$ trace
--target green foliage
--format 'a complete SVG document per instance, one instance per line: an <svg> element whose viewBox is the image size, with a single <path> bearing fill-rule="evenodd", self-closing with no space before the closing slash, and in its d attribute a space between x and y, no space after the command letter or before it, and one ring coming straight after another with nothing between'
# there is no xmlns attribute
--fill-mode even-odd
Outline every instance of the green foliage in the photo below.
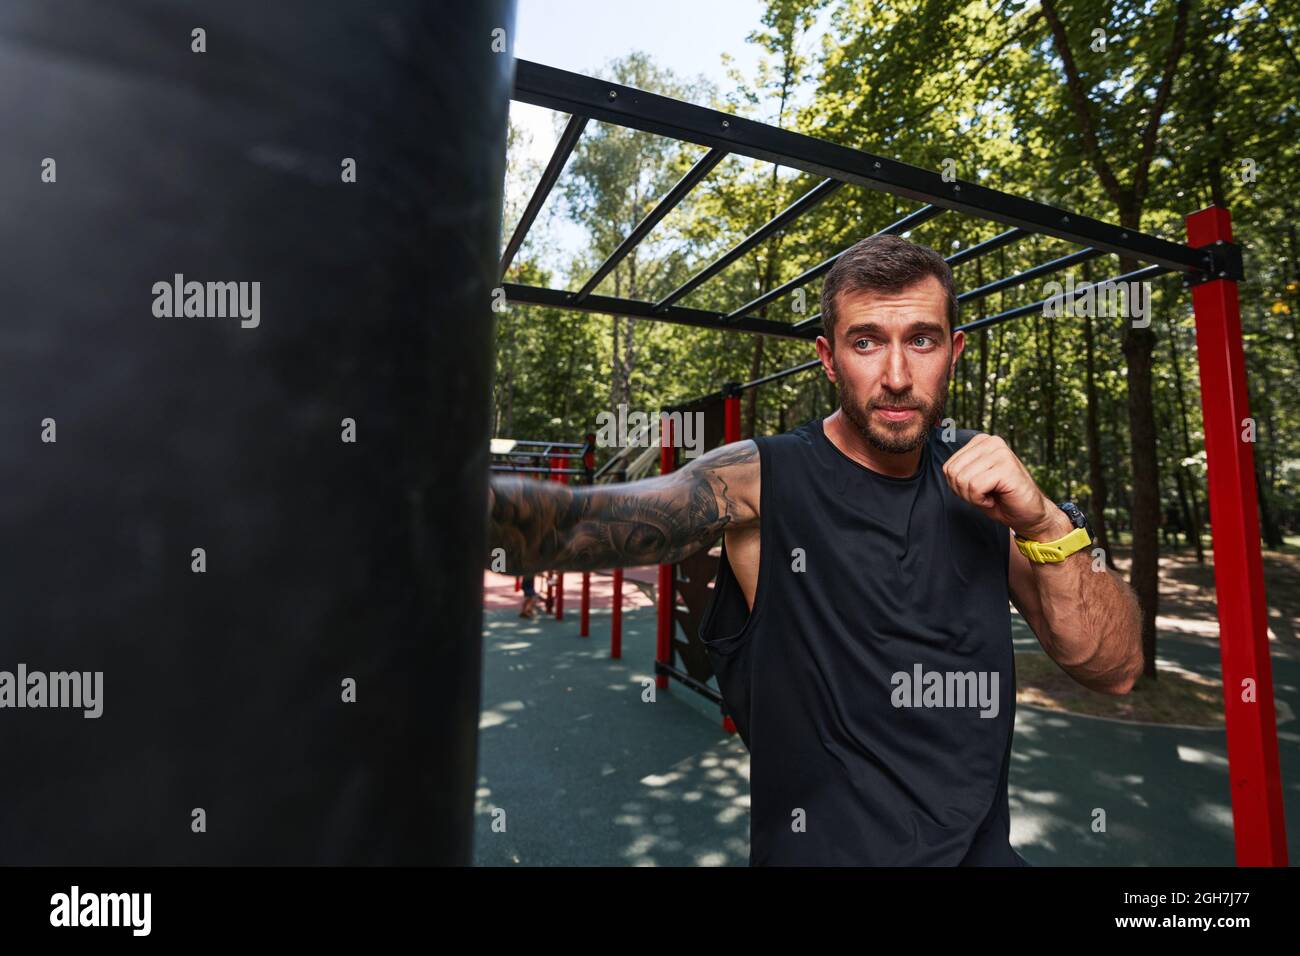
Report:
<svg viewBox="0 0 1300 956"><path fill-rule="evenodd" d="M1182 242L1184 215L1215 202L1230 207L1250 278L1241 286L1243 331L1265 504L1286 528L1300 520L1300 418L1294 381L1300 371L1300 252L1296 190L1300 16L1294 3L1252 1L1223 8L1180 0L981 0L955 4L948 0L770 0L749 39L764 55L752 78L732 72L726 92L673 76L641 52L606 65L605 77L874 152ZM623 400L644 411L715 391L727 380L748 380L814 357L810 344L546 309L515 308L499 317L497 434L570 440L589 429L597 413ZM1089 391L1085 319L1029 317L969 335L947 408L960 425L994 431L1008 439L1049 494L1087 498L1093 491L1086 431ZM591 122L562 177L557 202L589 238L583 252L550 275L539 266L545 246L527 245L511 281L579 287L704 150L667 139ZM819 182L818 177L732 156L723 161L599 286L599 293L654 302ZM729 311L780 285L917 207L885 194L850 185L682 300L681 305ZM1175 278L1155 282L1151 375L1162 500L1174 501L1180 472L1204 506L1203 440L1189 295ZM1132 497L1133 468L1124 319L1092 319L1092 401L1112 520L1123 527ZM757 390L750 427L768 433L830 410L832 395L816 371ZM1033 237L956 269L959 288L970 289L1073 250L1051 237ZM947 254L1003 231L999 224L947 213L919 228L911 237ZM965 321L1043 298L1042 285L1031 283L969 304ZM769 319L796 321L818 311L818 282L757 312ZM1075 271L1078 282L1117 275L1123 264L1107 256ZM511 174L534 183L541 170L512 165ZM809 30L820 18L828 27L817 44Z"/></svg>

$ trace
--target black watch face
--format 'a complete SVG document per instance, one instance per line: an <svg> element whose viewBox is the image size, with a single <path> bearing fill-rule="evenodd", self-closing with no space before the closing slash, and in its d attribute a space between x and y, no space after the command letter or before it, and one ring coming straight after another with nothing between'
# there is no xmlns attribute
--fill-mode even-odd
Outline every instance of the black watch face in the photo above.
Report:
<svg viewBox="0 0 1300 956"><path fill-rule="evenodd" d="M1074 527L1087 529L1091 538L1091 531L1085 514L1076 504L1070 501L1059 502L1059 506L1065 512L1070 519Z"/></svg>

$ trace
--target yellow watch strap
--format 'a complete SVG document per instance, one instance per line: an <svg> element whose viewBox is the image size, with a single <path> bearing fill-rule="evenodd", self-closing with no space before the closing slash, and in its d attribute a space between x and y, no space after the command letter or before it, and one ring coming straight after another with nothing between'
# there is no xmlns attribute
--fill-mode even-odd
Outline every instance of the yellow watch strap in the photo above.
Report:
<svg viewBox="0 0 1300 956"><path fill-rule="evenodd" d="M1031 561L1038 563L1059 563L1072 554L1091 544L1091 538L1086 528L1076 528L1066 535L1052 542L1039 542L1015 536L1015 542L1019 550Z"/></svg>

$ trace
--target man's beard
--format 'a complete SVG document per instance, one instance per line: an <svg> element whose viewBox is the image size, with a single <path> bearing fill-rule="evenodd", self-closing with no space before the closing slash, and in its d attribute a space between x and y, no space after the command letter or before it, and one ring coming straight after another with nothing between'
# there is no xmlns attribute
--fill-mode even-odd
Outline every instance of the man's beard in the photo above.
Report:
<svg viewBox="0 0 1300 956"><path fill-rule="evenodd" d="M840 407L846 417L873 448L885 453L902 455L922 446L928 439L931 428L941 419L948 392L948 382L946 376L934 400L927 405L911 394L863 400L840 372L837 362L832 361L836 374ZM905 422L892 422L874 414L874 408L917 408L918 413Z"/></svg>

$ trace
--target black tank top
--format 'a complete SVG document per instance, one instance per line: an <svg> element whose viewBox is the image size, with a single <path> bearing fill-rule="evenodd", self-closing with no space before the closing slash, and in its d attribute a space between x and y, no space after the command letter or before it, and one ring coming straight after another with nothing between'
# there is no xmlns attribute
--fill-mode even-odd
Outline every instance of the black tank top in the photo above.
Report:
<svg viewBox="0 0 1300 956"><path fill-rule="evenodd" d="M1010 846L1007 782L1015 709L1015 679L1008 599L1009 530L954 495L941 467L976 432L961 430L951 445L933 428L914 476L886 477L852 460L829 441L819 418L785 434L756 439L761 466L760 567L752 614L723 552L713 598L700 630L728 709L751 756L751 865L1028 865Z"/></svg>

